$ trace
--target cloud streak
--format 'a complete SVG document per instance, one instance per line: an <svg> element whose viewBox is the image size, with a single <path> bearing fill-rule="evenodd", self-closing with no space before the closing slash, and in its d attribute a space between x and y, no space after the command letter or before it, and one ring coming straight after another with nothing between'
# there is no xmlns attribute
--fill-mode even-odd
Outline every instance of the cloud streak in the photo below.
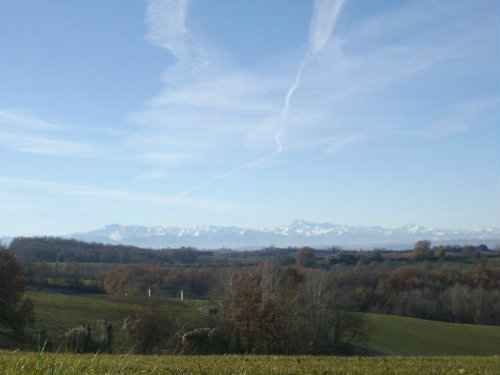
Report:
<svg viewBox="0 0 500 375"><path fill-rule="evenodd" d="M63 183L50 181L0 176L0 183L4 191L7 188L16 189L16 193L20 198L25 199L23 192L36 191L47 196L54 195L58 197L64 196L111 200L122 202L126 202L145 203L166 206L170 206L192 208L198 208L210 210L230 210L242 208L242 205L229 202L225 202L208 199L199 199L179 197L164 194L144 193L139 193L131 191L115 189L109 189L85 185ZM0 194L8 194L9 192L5 192L0 191Z"/></svg>
<svg viewBox="0 0 500 375"><path fill-rule="evenodd" d="M308 49L297 71L294 81L286 93L283 107L280 115L281 119L281 129L275 134L276 148L275 154L280 154L283 150L282 138L286 130L286 122L288 114L290 110L290 104L292 96L301 84L303 72L307 65L309 59L320 52L330 38L336 24L345 0L316 0L314 3L314 8L309 31L309 42Z"/></svg>
<svg viewBox="0 0 500 375"><path fill-rule="evenodd" d="M135 142L128 143L125 141L128 137L138 139L137 135L122 131L113 131L105 135L111 137L112 143L106 143L99 135L106 133L109 129L93 129L57 122L48 121L19 110L0 109L0 147L10 151L48 156L71 157L116 161L122 160L133 161L150 164L169 165L179 165L194 160L196 155L184 152L174 152L152 151L147 147L143 150L137 147Z"/></svg>
<svg viewBox="0 0 500 375"><path fill-rule="evenodd" d="M158 1L152 1L148 7L149 40L175 54L177 62L162 75L164 86L160 94L148 101L143 109L131 115L131 120L141 127L141 134L132 140L169 154L185 152L201 155L217 155L233 161L225 155L243 154L260 155L235 166L174 196L179 198L236 174L282 156L285 150L292 153L313 151L328 155L360 142L391 135L398 131L407 136L421 136L425 133L434 131L440 137L448 133L430 128L421 132L414 130L403 132L398 113L411 103L408 92L389 94L398 96L398 100L386 109L385 96L401 82L410 81L412 77L450 59L455 59L470 45L474 44L471 29L465 34L439 33L423 46L418 39L409 39L402 43L387 44L383 41L390 35L407 33L415 24L428 23L432 17L442 17L446 9L440 6L436 16L429 10L430 4L426 2L400 6L373 16L363 18L352 26L346 25L339 36L335 36L335 29L343 9L347 2L343 0L318 0L314 2L306 49L297 67L288 62L279 72L246 70L225 64L218 51L195 39L186 25L187 2L171 0L160 7ZM431 37L437 30L426 30ZM290 84L290 71L295 73ZM450 128L461 132L463 127ZM345 44L350 47L346 53Z"/></svg>
<svg viewBox="0 0 500 375"><path fill-rule="evenodd" d="M186 52L186 34L187 30L185 24L186 13L188 0L172 0L168 1L158 0L149 0L146 13L146 22L149 28L149 31L146 36L152 43L168 50L177 58L183 58Z"/></svg>
<svg viewBox="0 0 500 375"><path fill-rule="evenodd" d="M45 155L87 157L93 157L96 152L95 148L91 143L78 140L71 139L67 136L72 129L71 126L62 123L50 122L24 112L16 110L0 109L0 145L7 149L12 151Z"/></svg>
<svg viewBox="0 0 500 375"><path fill-rule="evenodd" d="M0 129L11 128L9 129L24 130L28 130L61 131L69 129L66 125L57 123L49 122L44 120L28 114L22 111L9 109L0 109Z"/></svg>
<svg viewBox="0 0 500 375"><path fill-rule="evenodd" d="M286 131L287 125L287 119L291 106L291 100L295 92L301 84L303 72L307 65L309 58L318 54L330 38L340 13L344 0L315 0L313 15L310 25L308 49L301 63L298 68L293 81L286 92L283 105L278 118L279 129L274 135L274 139L276 146L275 151L270 155L263 156L241 164L233 168L228 171L215 176L176 195L174 199L179 198L202 188L214 182L222 180L243 170L254 167L268 161L276 155L282 153L284 148L282 139ZM177 26L172 36L177 39L181 29L185 34L186 30ZM163 14L164 21L171 19L173 15L172 7L168 7L171 12L167 15ZM172 24L176 25L180 23L179 21Z"/></svg>
<svg viewBox="0 0 500 375"><path fill-rule="evenodd" d="M313 14L310 26L309 37L309 48L312 54L318 54L330 38L332 34L345 1L346 0L316 0L314 3L314 7Z"/></svg>

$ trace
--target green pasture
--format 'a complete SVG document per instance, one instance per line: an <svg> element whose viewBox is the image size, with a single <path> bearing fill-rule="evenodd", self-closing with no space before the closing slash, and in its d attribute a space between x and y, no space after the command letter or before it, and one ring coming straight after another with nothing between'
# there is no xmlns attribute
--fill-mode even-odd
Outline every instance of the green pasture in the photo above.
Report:
<svg viewBox="0 0 500 375"><path fill-rule="evenodd" d="M128 297L120 297L97 294L67 295L69 294L30 292L26 295L33 300L35 307L35 322L34 327L26 330L33 335L37 335L41 332L46 332L49 337L56 334L78 326L82 324L89 324L93 326L99 320L108 320L114 327L116 351L123 349L124 334L121 328L126 317L143 309L152 306L156 306L168 316L174 319L178 318L196 321L202 321L206 318L200 313L200 309L208 305L208 301L192 300L181 301L177 299L138 297L134 296Z"/></svg>
<svg viewBox="0 0 500 375"><path fill-rule="evenodd" d="M363 314L371 328L371 334L366 346L373 350L390 355L477 355L497 355L500 351L500 327L470 324L459 324L396 316L376 314Z"/></svg>

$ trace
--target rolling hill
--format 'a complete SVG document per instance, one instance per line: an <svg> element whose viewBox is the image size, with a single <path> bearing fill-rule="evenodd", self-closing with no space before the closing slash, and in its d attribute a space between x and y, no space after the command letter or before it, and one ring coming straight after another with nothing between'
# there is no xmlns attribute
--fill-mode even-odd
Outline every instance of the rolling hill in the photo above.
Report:
<svg viewBox="0 0 500 375"><path fill-rule="evenodd" d="M413 356L448 355L464 355L485 356L498 354L498 344L500 340L500 327L494 326L449 323L397 316L363 313L371 329L371 335L367 342L362 345L370 351L383 355L409 355ZM110 320L115 327L117 348L120 348L120 341L123 337L120 328L124 319L130 312L139 311L154 301L145 297L115 297L104 295L67 295L52 293L29 292L29 296L35 302L36 320L33 334L39 330L58 331L78 326L83 323L93 324L100 319ZM199 301L168 299L157 299L168 316L204 320L200 309L211 304L207 301Z"/></svg>

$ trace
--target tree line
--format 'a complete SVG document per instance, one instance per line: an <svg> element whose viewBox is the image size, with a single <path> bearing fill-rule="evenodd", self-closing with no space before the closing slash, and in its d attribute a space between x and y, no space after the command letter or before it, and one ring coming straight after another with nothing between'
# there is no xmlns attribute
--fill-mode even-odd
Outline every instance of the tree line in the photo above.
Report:
<svg viewBox="0 0 500 375"><path fill-rule="evenodd" d="M213 289L207 292L217 304L207 315L211 318L209 324L180 326L158 313L148 312L131 317L128 333L135 351L144 353L167 348L173 352L188 354L225 353L326 354L360 353L360 345L369 335L370 331L359 312L372 312L467 323L500 324L500 268L483 264L471 269L437 269L424 264L420 267L403 266L393 269L373 266L358 266L352 269L338 272L330 272L322 269L287 267L274 260L265 260L256 266L237 268L220 268L210 271ZM157 337L156 322L162 322L163 332ZM190 270L191 276L203 270ZM186 269L175 271L176 277Z"/></svg>
<svg viewBox="0 0 500 375"><path fill-rule="evenodd" d="M461 323L500 324L500 267L481 264L474 267L466 268L432 266L431 264L407 265L391 268L383 264L358 265L341 270L326 270L314 268L283 266L274 260L266 260L258 266L237 268L231 267L212 267L196 268L164 267L148 265L123 265L103 273L101 277L104 289L108 294L121 295L144 295L148 289L153 290L153 294L162 295L161 291L183 291L205 299L227 298L233 290L226 286L241 277L248 279L246 285L252 285L255 280L248 275L258 275L254 270L271 261L275 266L275 272L279 274L280 286L287 285L290 290L307 283L308 278L321 276L330 293L334 294L336 302L342 301L341 308L347 311L381 313ZM294 275L295 284L282 275ZM264 278L262 283L274 281ZM266 293L271 293L271 286Z"/></svg>
<svg viewBox="0 0 500 375"><path fill-rule="evenodd" d="M133 246L121 245L110 245L99 243L88 243L72 239L64 239L56 237L16 237L10 242L9 249L21 258L25 260L50 262L103 263L110 263L121 264L136 263L153 264L194 263L201 256L212 255L212 251L201 251L188 247L177 249L166 249L158 250L141 248Z"/></svg>
<svg viewBox="0 0 500 375"><path fill-rule="evenodd" d="M245 353L278 354L337 354L360 353L362 350L360 346L369 335L369 330L361 315L348 311L344 298L331 288L328 272L321 270L299 270L285 267L272 260L265 260L260 265L238 269L229 268L215 273L212 295L214 306L203 311L206 318L203 322L186 322L182 324L167 317L158 309L152 308L130 316L126 321L125 328L132 351L139 353L149 353L157 351L186 354Z"/></svg>

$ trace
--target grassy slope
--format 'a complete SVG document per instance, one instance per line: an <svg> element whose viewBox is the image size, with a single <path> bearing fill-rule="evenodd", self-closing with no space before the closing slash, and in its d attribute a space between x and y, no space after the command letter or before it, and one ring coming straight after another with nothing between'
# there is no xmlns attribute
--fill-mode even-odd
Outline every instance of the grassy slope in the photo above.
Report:
<svg viewBox="0 0 500 375"><path fill-rule="evenodd" d="M101 319L105 319L115 323L123 323L123 319L131 312L138 312L147 306L158 302L167 313L173 317L181 317L195 319L200 317L197 308L207 304L207 302L195 300L183 301L172 299L149 299L145 297L116 297L104 295L69 295L53 293L41 293L31 292L26 295L35 302L36 326L51 328L63 328L74 327L82 323L91 323Z"/></svg>
<svg viewBox="0 0 500 375"><path fill-rule="evenodd" d="M119 348L124 338L121 328L126 317L131 313L138 312L151 304L159 304L167 316L198 320L204 320L197 308L205 306L208 302L195 300L183 301L172 299L151 299L144 297L116 297L104 295L70 295L54 293L47 293L31 292L26 295L32 299L35 305L35 330L31 329L31 333L36 335L39 330L44 330L52 334L85 324L95 325L98 320L109 320L115 329L115 345Z"/></svg>
<svg viewBox="0 0 500 375"><path fill-rule="evenodd" d="M500 327L480 325L447 323L413 318L375 314L364 314L372 328L372 335L366 346L372 349L389 354L398 355L495 355L499 353L500 341Z"/></svg>
<svg viewBox="0 0 500 375"><path fill-rule="evenodd" d="M500 333L500 328L493 326L470 325L439 322L412 318L375 314L362 314L367 318L372 330L372 334L366 346L374 351L394 355L493 355L499 353ZM96 320L103 319L110 320L115 328L116 339L114 344L118 344L123 338L121 328L124 319L130 312L139 311L149 304L156 301L169 316L203 320L197 309L211 303L204 301L182 301L171 299L150 300L144 297L115 297L103 295L68 295L30 292L28 296L34 300L36 315L36 328L52 332L78 326L83 323L95 324Z"/></svg>

